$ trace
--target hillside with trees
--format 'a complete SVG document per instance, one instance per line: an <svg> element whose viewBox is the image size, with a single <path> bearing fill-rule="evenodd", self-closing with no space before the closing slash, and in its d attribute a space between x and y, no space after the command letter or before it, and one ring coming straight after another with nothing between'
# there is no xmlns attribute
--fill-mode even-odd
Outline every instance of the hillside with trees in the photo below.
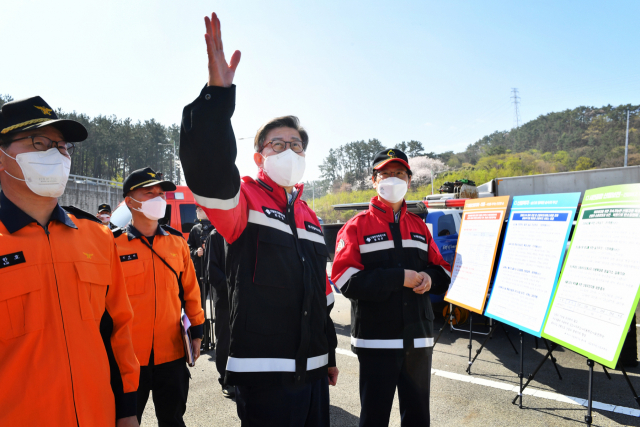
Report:
<svg viewBox="0 0 640 427"><path fill-rule="evenodd" d="M479 185L495 178L623 166L627 111L630 111L628 165L640 165L640 105L623 105L615 107L608 105L600 108L582 106L574 109L542 115L516 129L494 132L469 145L463 152L426 153L423 144L418 141L403 142L394 146L408 154L414 175L414 180L411 191L407 195L408 199L418 200L431 193L431 172L435 178L433 185L436 190L443 182L466 178L471 179ZM376 139L367 141L356 141L331 150L321 166L322 180L307 184L307 188L315 184L316 212L327 222L344 221L352 216L353 212L336 212L331 209L332 204L361 202L368 201L375 193L372 189L370 163L374 153L385 148L385 144ZM311 202L311 191L306 191L304 198Z"/></svg>
<svg viewBox="0 0 640 427"><path fill-rule="evenodd" d="M71 174L117 181L121 181L132 171L149 166L156 171L164 173L166 177L180 184L180 176L173 177L173 145L174 141L177 155L179 148L179 125L164 126L153 119L142 122L134 122L130 119L121 119L115 116L99 116L92 118L85 114L74 112L68 113L57 109L56 114L61 118L76 120L86 127L89 135L87 140L79 143L71 165ZM8 95L0 95L0 107L5 103L14 99Z"/></svg>

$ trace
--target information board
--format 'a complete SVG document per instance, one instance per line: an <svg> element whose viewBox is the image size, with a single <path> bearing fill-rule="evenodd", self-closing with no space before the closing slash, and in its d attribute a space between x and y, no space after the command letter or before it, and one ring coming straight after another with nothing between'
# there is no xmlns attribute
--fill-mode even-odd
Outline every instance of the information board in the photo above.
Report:
<svg viewBox="0 0 640 427"><path fill-rule="evenodd" d="M452 273L451 284L444 300L477 313L482 313L484 306L493 268L496 251L509 201L509 196L466 200L464 207Z"/></svg>
<svg viewBox="0 0 640 427"><path fill-rule="evenodd" d="M514 197L498 267L485 315L536 336L540 338L543 325L561 268L568 239L581 193L556 194Z"/></svg>
<svg viewBox="0 0 640 427"><path fill-rule="evenodd" d="M586 192L580 211L576 228L544 326L542 335L603 365L614 369L640 295L640 184L629 184L592 189Z"/></svg>

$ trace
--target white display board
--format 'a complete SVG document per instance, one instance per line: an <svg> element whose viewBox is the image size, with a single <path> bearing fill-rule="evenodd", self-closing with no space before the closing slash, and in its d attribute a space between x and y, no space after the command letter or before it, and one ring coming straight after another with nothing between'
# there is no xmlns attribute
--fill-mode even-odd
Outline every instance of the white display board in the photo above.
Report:
<svg viewBox="0 0 640 427"><path fill-rule="evenodd" d="M485 315L539 337L551 300L560 271L567 242L581 193L555 194L514 197L498 268Z"/></svg>
<svg viewBox="0 0 640 427"><path fill-rule="evenodd" d="M571 244L543 330L542 336L558 343L610 368L614 369L640 295L640 183L599 188L586 191Z"/></svg>
<svg viewBox="0 0 640 427"><path fill-rule="evenodd" d="M466 200L464 208L452 273L451 285L444 300L478 313L482 313L484 306L493 268L495 256L509 200L509 196Z"/></svg>

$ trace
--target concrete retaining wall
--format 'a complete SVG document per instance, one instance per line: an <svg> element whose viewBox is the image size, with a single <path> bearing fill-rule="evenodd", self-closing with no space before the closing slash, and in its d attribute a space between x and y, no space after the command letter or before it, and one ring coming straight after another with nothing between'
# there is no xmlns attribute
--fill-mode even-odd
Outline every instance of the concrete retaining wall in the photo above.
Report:
<svg viewBox="0 0 640 427"><path fill-rule="evenodd" d="M71 205L77 207L95 215L97 211L98 206L103 203L108 203L114 211L118 204L123 200L122 193L122 189L107 184L91 182L77 182L73 179L69 179L64 194L57 200L61 206L67 206Z"/></svg>

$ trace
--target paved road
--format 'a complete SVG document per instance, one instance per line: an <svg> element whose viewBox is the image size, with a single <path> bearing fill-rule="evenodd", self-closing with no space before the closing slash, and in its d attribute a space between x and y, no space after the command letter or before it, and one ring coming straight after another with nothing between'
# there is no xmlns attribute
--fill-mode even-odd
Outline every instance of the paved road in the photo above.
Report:
<svg viewBox="0 0 640 427"><path fill-rule="evenodd" d="M472 376L466 374L468 351L468 333L445 331L435 348L433 367L436 371L432 380L431 409L433 426L574 426L581 425L587 409L579 405L546 398L524 395L524 409L510 403L516 393L504 389L518 385L519 356L514 353L503 330L498 328L486 348L472 367ZM358 361L350 352L349 338L350 310L348 300L338 295L332 316L337 327L340 353L336 356L340 374L338 385L331 388L331 413L332 427L350 427L358 425L360 407L358 392ZM188 406L185 421L188 426L239 426L234 402L222 396L218 385L213 354L204 354L193 369ZM544 365L532 384L531 391L550 397L565 396L587 398L587 373L586 358L566 350L559 349L555 352L562 377L561 382L550 362ZM621 408L638 409L620 371L609 371L613 379L608 380L601 367L597 366L594 376L594 400ZM593 410L594 426L640 426L640 417L603 410ZM545 351L534 349L534 338L525 334L525 373L531 372L543 357ZM156 426L153 404L150 400L143 417L143 426ZM640 391L640 368L631 368L628 372L635 389ZM401 426L397 397L392 412L390 426ZM518 331L507 327L508 334L519 348ZM483 320L476 317L473 328L484 329ZM479 347L483 336L474 336L473 350ZM442 319L436 319L436 327L442 326Z"/></svg>

